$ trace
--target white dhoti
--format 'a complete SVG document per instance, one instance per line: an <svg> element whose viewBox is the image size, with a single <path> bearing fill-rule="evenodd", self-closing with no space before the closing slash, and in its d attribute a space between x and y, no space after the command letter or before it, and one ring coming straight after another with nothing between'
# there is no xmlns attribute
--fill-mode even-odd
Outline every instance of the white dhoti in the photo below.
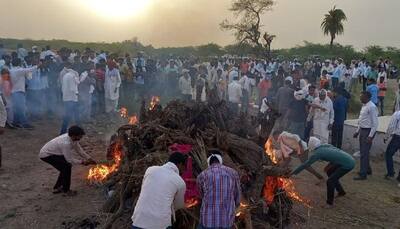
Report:
<svg viewBox="0 0 400 229"><path fill-rule="evenodd" d="M329 120L314 120L313 123L313 136L314 136L321 140L321 143L326 144L330 143L329 142L329 130L328 128L329 124Z"/></svg>

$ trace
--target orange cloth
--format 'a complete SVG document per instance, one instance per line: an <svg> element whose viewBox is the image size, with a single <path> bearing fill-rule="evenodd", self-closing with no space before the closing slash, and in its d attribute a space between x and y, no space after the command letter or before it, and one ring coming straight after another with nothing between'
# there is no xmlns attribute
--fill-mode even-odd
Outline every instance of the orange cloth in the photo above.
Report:
<svg viewBox="0 0 400 229"><path fill-rule="evenodd" d="M379 89L379 91L378 96L381 97L385 97L386 93L387 85L386 87L386 82L380 83L378 81L377 85Z"/></svg>

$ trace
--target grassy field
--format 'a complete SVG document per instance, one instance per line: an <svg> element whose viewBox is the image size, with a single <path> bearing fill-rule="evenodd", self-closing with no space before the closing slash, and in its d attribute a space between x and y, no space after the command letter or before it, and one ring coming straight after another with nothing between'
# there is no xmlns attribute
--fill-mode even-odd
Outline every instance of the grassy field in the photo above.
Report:
<svg viewBox="0 0 400 229"><path fill-rule="evenodd" d="M395 94L397 90L398 86L396 85L398 85L395 79L389 79L387 84L388 90L387 88L386 96L384 102L384 115L392 115L393 113L393 107L395 100ZM362 90L362 84L358 84L356 89L355 91L351 93L352 97L349 103L348 119L354 119L358 118L359 112L361 108L361 103L359 99L359 96Z"/></svg>

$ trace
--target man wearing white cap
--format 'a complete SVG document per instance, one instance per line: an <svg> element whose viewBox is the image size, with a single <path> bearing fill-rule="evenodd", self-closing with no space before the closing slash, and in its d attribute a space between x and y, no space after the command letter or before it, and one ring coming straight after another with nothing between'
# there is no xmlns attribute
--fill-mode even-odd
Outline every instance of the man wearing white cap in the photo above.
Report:
<svg viewBox="0 0 400 229"><path fill-rule="evenodd" d="M234 223L235 217L236 209L240 204L240 194L241 196L240 180L238 172L233 169L223 165L223 161L219 151L217 150L212 150L208 153L211 153L207 161L209 167L197 176L197 182L202 200L202 204L200 212L200 224L198 228L202 229L217 228L225 229L232 228Z"/></svg>
<svg viewBox="0 0 400 229"><path fill-rule="evenodd" d="M314 99L312 113L313 111L313 135L317 137L324 143L328 143L329 139L329 133L332 127L332 125L334 121L334 115L333 104L331 100L327 95L327 91L323 89L319 92L319 97Z"/></svg>
<svg viewBox="0 0 400 229"><path fill-rule="evenodd" d="M355 161L352 156L345 152L331 145L327 144L322 144L319 138L311 137L308 144L309 150L314 153L307 161L295 169L291 174L297 175L303 170L309 167L315 162L319 160L329 162L329 164L325 167L325 171L329 177L327 181L327 201L328 207L332 207L333 205L335 190L338 192L337 198L338 197L344 196L346 193L340 183L339 179L351 171L355 166Z"/></svg>

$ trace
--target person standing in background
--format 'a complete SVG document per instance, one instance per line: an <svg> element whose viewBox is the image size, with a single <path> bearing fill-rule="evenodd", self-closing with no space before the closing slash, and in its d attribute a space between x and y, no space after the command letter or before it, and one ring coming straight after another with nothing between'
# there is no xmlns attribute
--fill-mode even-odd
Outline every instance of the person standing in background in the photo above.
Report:
<svg viewBox="0 0 400 229"><path fill-rule="evenodd" d="M1 71L1 90L3 98L4 98L3 103L5 104L5 108L7 113L6 122L6 127L13 129L15 128L13 125L13 110L11 96L12 86L10 77L10 73L8 68L3 68Z"/></svg>
<svg viewBox="0 0 400 229"><path fill-rule="evenodd" d="M378 125L378 110L375 104L371 100L371 93L367 91L362 91L360 98L361 103L363 104L360 112L359 119L358 127L357 132L352 136L355 138L359 137L360 149L360 169L359 176L355 177L354 180L366 180L368 175L372 175L372 170L370 166L370 162L369 158L370 152L375 135Z"/></svg>
<svg viewBox="0 0 400 229"><path fill-rule="evenodd" d="M15 58L12 62L13 67L10 70L10 75L11 83L12 87L11 96L13 107L14 121L13 125L18 128L33 129L33 126L29 124L26 115L26 92L25 88L26 84L26 79L31 79L32 75L32 71L36 71L38 66L34 66L30 68L26 68L22 67L22 62L20 58Z"/></svg>
<svg viewBox="0 0 400 229"><path fill-rule="evenodd" d="M0 97L0 134L1 136L4 132L4 128L6 124L7 118L7 114L6 109L1 96ZM0 169L2 165L2 149L0 144Z"/></svg>
<svg viewBox="0 0 400 229"><path fill-rule="evenodd" d="M332 128L332 145L340 149L342 148L343 132L344 127L344 123L347 117L348 100L346 97L342 95L342 91L338 88L336 88L333 93L334 97L333 103L334 115L334 120Z"/></svg>
<svg viewBox="0 0 400 229"><path fill-rule="evenodd" d="M393 162L393 157L396 152L400 150L400 111L396 111L392 116L388 127L386 133L384 140L384 143L386 143L390 137L391 139L388 145L385 153L385 157L387 173L385 176L385 179L393 179L395 175L395 172ZM400 186L400 170L399 173L396 179L399 183L399 188Z"/></svg>
<svg viewBox="0 0 400 229"><path fill-rule="evenodd" d="M378 97L379 89L374 78L369 78L368 81L368 85L366 89L371 95L371 100L377 107L378 105Z"/></svg>
<svg viewBox="0 0 400 229"><path fill-rule="evenodd" d="M378 80L378 81L377 85L379 89L378 98L378 103L380 110L380 115L383 116L384 114L384 99L386 95L387 87L387 83L384 75L381 75Z"/></svg>
<svg viewBox="0 0 400 229"><path fill-rule="evenodd" d="M327 91L323 89L319 93L319 97L314 99L312 113L313 111L313 135L320 139L323 144L327 144L329 141L329 132L331 131L334 120L334 115L333 104L331 100L327 95Z"/></svg>
<svg viewBox="0 0 400 229"><path fill-rule="evenodd" d="M179 82L179 87L183 101L190 101L192 97L192 93L191 95L192 90L191 83L189 75L189 70L185 69L183 69L182 72L183 75L180 77Z"/></svg>
<svg viewBox="0 0 400 229"><path fill-rule="evenodd" d="M107 64L107 67L105 75L105 82L104 86L105 92L105 103L106 113L111 114L109 113L115 112L117 111L119 96L119 89L121 85L121 79L119 70L117 69L117 65L113 60L109 60Z"/></svg>
<svg viewBox="0 0 400 229"><path fill-rule="evenodd" d="M64 105L64 113L62 126L60 132L60 136L66 133L68 129L68 126L71 120L74 119L76 125L80 124L79 110L78 97L79 74L72 69L72 65L70 62L66 62L65 66L63 70L60 74L61 80L62 94Z"/></svg>

